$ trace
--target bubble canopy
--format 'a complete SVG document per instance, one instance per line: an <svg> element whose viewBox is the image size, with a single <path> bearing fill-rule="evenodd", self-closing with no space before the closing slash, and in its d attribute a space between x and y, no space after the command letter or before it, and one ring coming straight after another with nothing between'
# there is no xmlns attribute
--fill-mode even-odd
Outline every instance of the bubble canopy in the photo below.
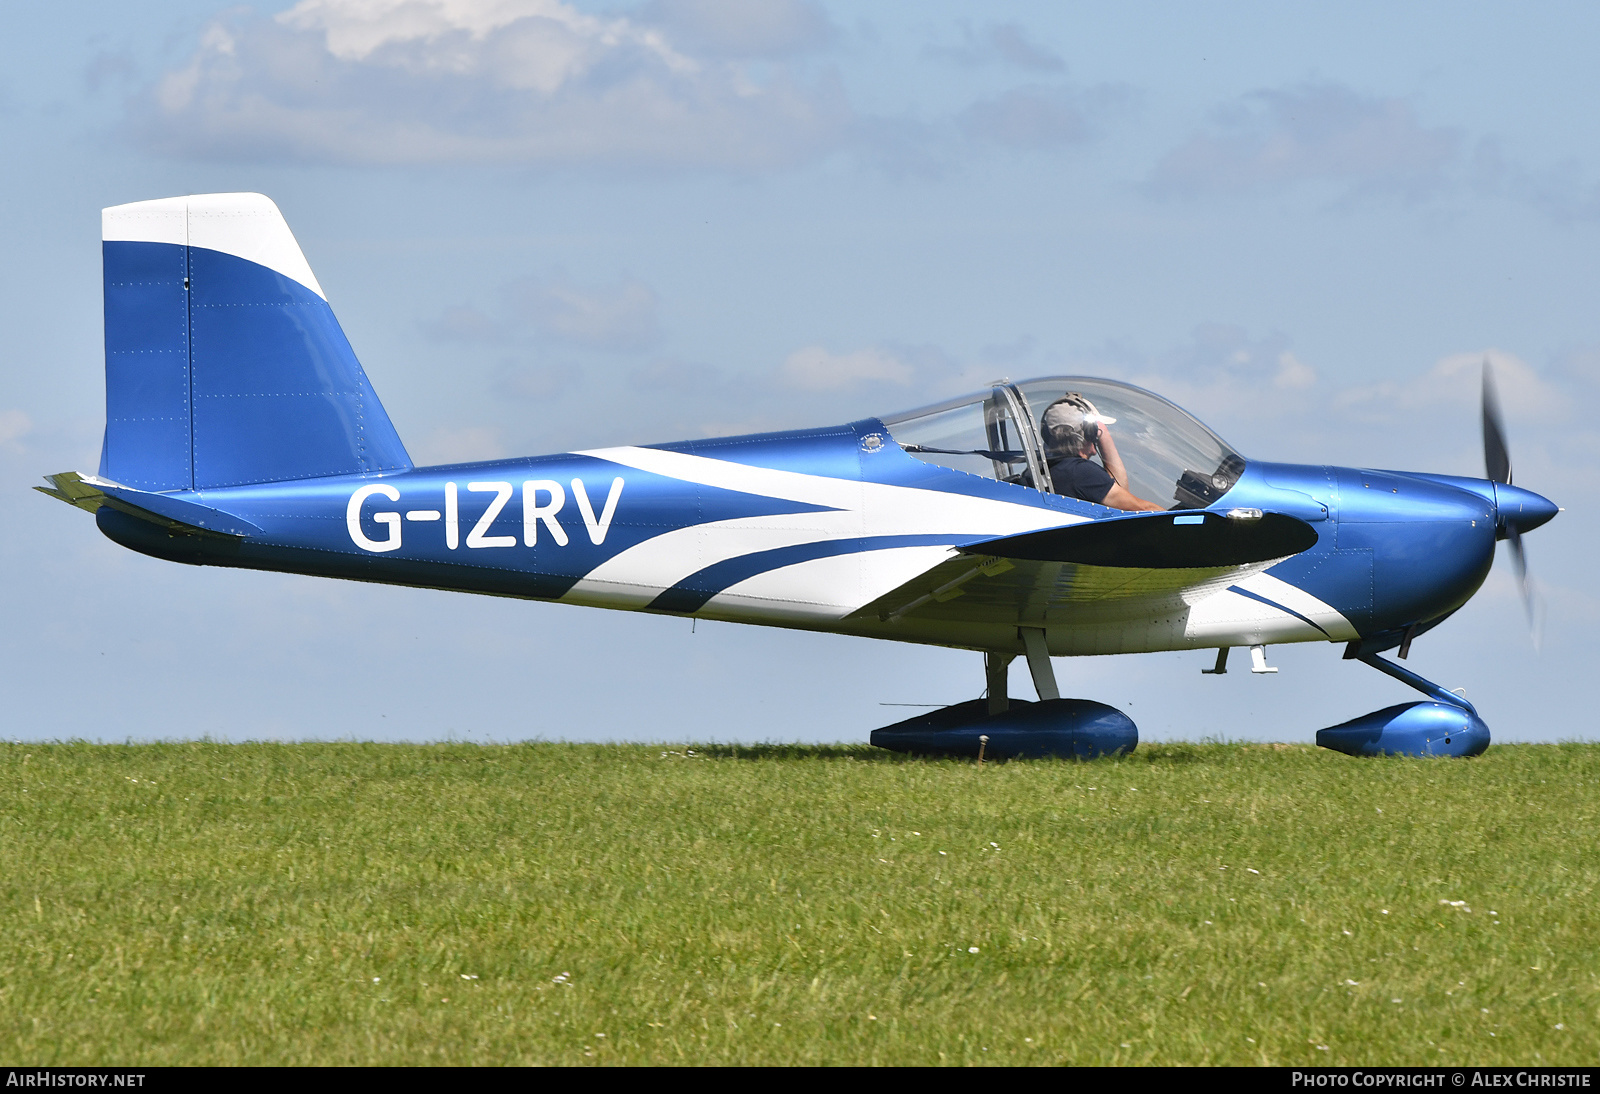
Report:
<svg viewBox="0 0 1600 1094"><path fill-rule="evenodd" d="M1161 396L1129 384L1098 378L1059 376L1014 383L999 380L988 390L880 419L903 450L919 460L947 468L1050 491L1049 457L1042 439L1041 421L1046 408L1069 392L1080 394L1115 423L1108 426L1126 468L1131 494L1175 509L1204 508L1216 502L1234 486L1246 463L1236 451L1197 419Z"/></svg>

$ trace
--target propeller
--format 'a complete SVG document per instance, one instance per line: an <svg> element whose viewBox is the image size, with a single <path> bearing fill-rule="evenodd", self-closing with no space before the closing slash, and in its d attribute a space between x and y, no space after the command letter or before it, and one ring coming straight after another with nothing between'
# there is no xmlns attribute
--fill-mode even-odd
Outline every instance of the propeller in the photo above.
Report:
<svg viewBox="0 0 1600 1094"><path fill-rule="evenodd" d="M1483 365L1482 398L1482 420L1486 475L1492 481L1508 486L1512 485L1512 470L1503 419L1490 361L1486 356ZM1539 647L1540 637L1536 623L1535 592L1528 570L1521 530L1516 520L1501 518L1535 646Z"/></svg>

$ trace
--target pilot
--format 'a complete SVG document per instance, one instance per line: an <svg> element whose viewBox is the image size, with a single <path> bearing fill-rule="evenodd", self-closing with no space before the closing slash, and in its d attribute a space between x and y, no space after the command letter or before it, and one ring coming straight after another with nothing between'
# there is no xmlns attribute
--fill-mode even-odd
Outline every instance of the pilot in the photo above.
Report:
<svg viewBox="0 0 1600 1094"><path fill-rule="evenodd" d="M1049 406L1042 417L1044 441L1054 491L1062 495L1113 508L1132 511L1158 511L1164 509L1162 505L1139 498L1129 491L1127 473L1107 426L1116 420L1099 413L1090 400L1075 392L1069 392ZM1101 456L1104 467L1090 459L1097 453Z"/></svg>

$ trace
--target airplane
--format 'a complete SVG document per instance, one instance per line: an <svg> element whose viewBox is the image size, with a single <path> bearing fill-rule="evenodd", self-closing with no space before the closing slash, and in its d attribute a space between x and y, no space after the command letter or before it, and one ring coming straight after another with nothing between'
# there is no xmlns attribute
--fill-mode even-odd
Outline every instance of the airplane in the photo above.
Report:
<svg viewBox="0 0 1600 1094"><path fill-rule="evenodd" d="M1506 539L1525 595L1531 596L1521 536L1554 517L1555 504L1513 483L1504 428L1486 362L1484 377L1485 478L1248 460L1194 417L1155 393L1105 378L1057 376L990 387L919 409L817 429L597 449L491 462L415 467L276 204L260 194L207 194L134 202L102 211L107 423L97 472L52 474L39 490L90 512L110 540L156 558L845 634L981 651L987 688L979 697L873 731L876 746L953 757L1098 756L1136 748L1137 726L1113 706L1060 696L1051 658L1215 648L1218 675L1235 647L1249 648L1252 672L1269 674L1268 644L1325 641L1425 695L1318 731L1317 744L1353 755L1479 755L1491 734L1470 701L1389 660L1460 609L1488 576L1498 541ZM1079 459L1107 483L1097 502L1056 492L1060 405L1077 408L1075 443L1097 433L1102 463ZM1025 657L1038 701L1007 695L1008 665Z"/></svg>

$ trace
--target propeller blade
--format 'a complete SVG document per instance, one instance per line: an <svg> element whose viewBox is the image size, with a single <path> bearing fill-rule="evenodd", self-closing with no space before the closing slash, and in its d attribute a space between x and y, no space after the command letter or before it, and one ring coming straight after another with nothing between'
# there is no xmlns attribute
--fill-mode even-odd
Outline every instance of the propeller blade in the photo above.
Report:
<svg viewBox="0 0 1600 1094"><path fill-rule="evenodd" d="M1487 478L1507 486L1512 485L1512 470L1503 418L1490 362L1486 356L1483 363L1482 398L1482 423ZM1542 613L1539 609L1535 587L1529 574L1521 530L1514 518L1501 518L1504 537L1507 541L1535 649L1539 650L1542 644ZM1535 526L1550 518L1546 514L1542 520L1533 521Z"/></svg>
<svg viewBox="0 0 1600 1094"><path fill-rule="evenodd" d="M1526 555L1521 533L1514 524L1508 527L1507 541L1530 629L1530 634L1536 650L1541 648L1541 613L1537 609L1535 588L1528 570Z"/></svg>
<svg viewBox="0 0 1600 1094"><path fill-rule="evenodd" d="M1532 616L1531 584L1528 574L1526 556L1521 533L1512 525L1508 530L1507 541L1520 590L1531 624Z"/></svg>
<svg viewBox="0 0 1600 1094"><path fill-rule="evenodd" d="M1512 471L1503 420L1489 360L1485 358L1483 368L1482 403L1482 420L1486 470L1486 477L1494 481L1510 485L1512 481Z"/></svg>

